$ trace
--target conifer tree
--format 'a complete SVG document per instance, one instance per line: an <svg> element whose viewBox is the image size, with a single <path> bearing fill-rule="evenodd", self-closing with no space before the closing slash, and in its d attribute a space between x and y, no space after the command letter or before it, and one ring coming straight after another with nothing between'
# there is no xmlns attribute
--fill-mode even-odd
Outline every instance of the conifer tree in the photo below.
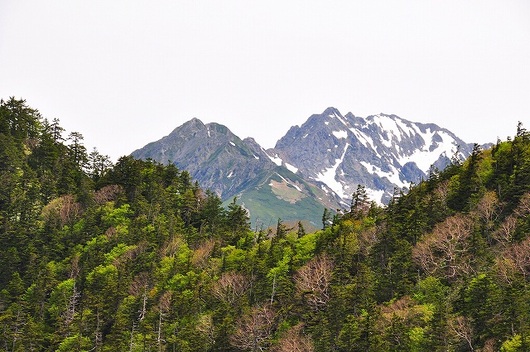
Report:
<svg viewBox="0 0 530 352"><path fill-rule="evenodd" d="M356 190L353 194L350 208L350 212L354 218L360 218L367 215L370 205L369 199L364 185L358 184Z"/></svg>

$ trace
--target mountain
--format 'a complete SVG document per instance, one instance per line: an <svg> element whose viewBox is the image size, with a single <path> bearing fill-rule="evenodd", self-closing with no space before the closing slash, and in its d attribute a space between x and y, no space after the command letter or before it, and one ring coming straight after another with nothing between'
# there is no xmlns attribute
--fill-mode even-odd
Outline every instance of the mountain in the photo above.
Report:
<svg viewBox="0 0 530 352"><path fill-rule="evenodd" d="M449 131L434 124L424 124L411 122L394 115L381 114L362 118L349 113L343 116L336 108L328 108L321 114L312 115L303 125L292 127L277 143L273 149L265 150L252 138L240 139L225 126L215 123L205 124L195 118L178 127L168 135L133 152L132 156L142 159L151 159L164 163L173 163L181 169L188 171L201 187L216 192L225 203L236 197L250 213L253 224L261 223L267 226L278 219L291 220L307 219L314 225L320 225L323 208L342 209L349 207L352 194L359 184L364 185L371 199L380 204L387 203L396 188L402 189L427 177L432 166L442 170L456 154L462 160L472 152L472 145L466 143Z"/></svg>
<svg viewBox="0 0 530 352"><path fill-rule="evenodd" d="M202 188L215 191L226 204L237 196L240 203L249 211L253 225L268 226L276 222L278 218L288 221L294 221L302 219L310 221L313 226L320 226L323 208L338 208L340 200L334 193L327 189L327 193L319 186L294 173L286 167L275 163L262 147L251 138L241 139L230 131L227 127L216 123L205 124L198 119L194 118L174 130L167 136L133 152L132 156L141 159L150 159L163 163L173 163L181 169L189 172L193 179L197 180Z"/></svg>
<svg viewBox="0 0 530 352"><path fill-rule="evenodd" d="M473 144L466 143L449 131L434 124L426 124L410 122L395 115L380 114L362 118L349 113L343 116L336 108L328 108L321 114L312 115L303 125L292 127L268 153L279 159L288 167L296 169L297 173L310 180L327 184L343 201L348 201L359 183L365 186L371 199L379 203L387 203L391 196L395 187L401 189L409 187L411 182L416 183L427 177L432 166L440 170L446 167L455 153L461 161L471 154Z"/></svg>
<svg viewBox="0 0 530 352"><path fill-rule="evenodd" d="M272 163L260 146L251 139L242 140L231 132L227 127L216 123L205 124L198 119L194 118L176 129L167 136L156 142L151 143L131 154L135 157L145 159L151 159L164 163L171 162L176 164L179 168L187 170L194 179L198 180L202 187L214 191L223 199L232 197L248 187L248 184L262 173L273 169L277 166Z"/></svg>

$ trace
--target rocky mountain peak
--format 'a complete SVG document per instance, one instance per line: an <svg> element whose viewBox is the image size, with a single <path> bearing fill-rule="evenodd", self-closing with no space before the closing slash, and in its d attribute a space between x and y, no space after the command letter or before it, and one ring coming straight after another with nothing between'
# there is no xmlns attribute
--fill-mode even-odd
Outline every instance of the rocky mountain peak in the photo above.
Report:
<svg viewBox="0 0 530 352"><path fill-rule="evenodd" d="M298 128L292 128L279 140L274 149L267 152L279 156L284 163L294 166L302 176L317 182L321 182L329 187L347 203L358 183L365 185L372 199L380 203L385 203L390 198L395 187L404 188L426 176L432 166L440 168L444 168L459 146L463 158L471 153L471 146L459 139L449 131L432 124L414 123L394 115L380 114L369 116L365 118L357 117L350 113L343 115L335 108L328 108L321 114L312 115L307 121Z"/></svg>
<svg viewBox="0 0 530 352"><path fill-rule="evenodd" d="M232 197L242 190L243 185L251 178L264 170L276 167L257 144L250 141L244 141L231 132L229 128L221 124L213 123L203 124L199 119L192 119L174 130L171 134L132 153L134 157L145 159L149 158L162 163L172 162L178 167L189 172L194 179L198 180L202 187L214 191L224 199Z"/></svg>
<svg viewBox="0 0 530 352"><path fill-rule="evenodd" d="M182 125L176 128L173 132L183 131L188 130L200 130L204 128L205 124L199 119L195 117L190 120L186 122Z"/></svg>

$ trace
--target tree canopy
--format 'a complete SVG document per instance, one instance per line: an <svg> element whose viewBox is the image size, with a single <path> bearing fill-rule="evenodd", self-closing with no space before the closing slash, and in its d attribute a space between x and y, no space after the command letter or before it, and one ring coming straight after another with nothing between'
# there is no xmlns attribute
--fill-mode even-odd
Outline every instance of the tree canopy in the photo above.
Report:
<svg viewBox="0 0 530 352"><path fill-rule="evenodd" d="M332 218L325 209L322 229L308 234L301 223L291 229L279 219L276 228L251 231L247 210L235 199L225 209L217 195L198 186L184 169L123 156L114 164L95 149L88 154L79 131L67 135L56 118L51 123L23 101L12 98L0 102L0 281L0 350L10 351L386 351L528 351L530 346L530 135L520 123L512 140L501 141L486 151L476 146L470 159L433 174L406 193L397 195L384 209L368 202L364 186L357 187L351 205Z"/></svg>

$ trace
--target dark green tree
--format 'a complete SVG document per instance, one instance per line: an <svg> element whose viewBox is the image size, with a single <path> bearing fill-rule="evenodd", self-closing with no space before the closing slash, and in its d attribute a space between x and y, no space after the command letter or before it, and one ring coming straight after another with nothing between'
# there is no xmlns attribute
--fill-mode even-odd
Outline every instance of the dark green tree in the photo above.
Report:
<svg viewBox="0 0 530 352"><path fill-rule="evenodd" d="M247 210L244 209L241 205L237 204L237 199L238 198L234 197L232 202L229 204L226 215L226 224L228 231L228 243L235 244L242 236L245 237L250 230L250 222Z"/></svg>

